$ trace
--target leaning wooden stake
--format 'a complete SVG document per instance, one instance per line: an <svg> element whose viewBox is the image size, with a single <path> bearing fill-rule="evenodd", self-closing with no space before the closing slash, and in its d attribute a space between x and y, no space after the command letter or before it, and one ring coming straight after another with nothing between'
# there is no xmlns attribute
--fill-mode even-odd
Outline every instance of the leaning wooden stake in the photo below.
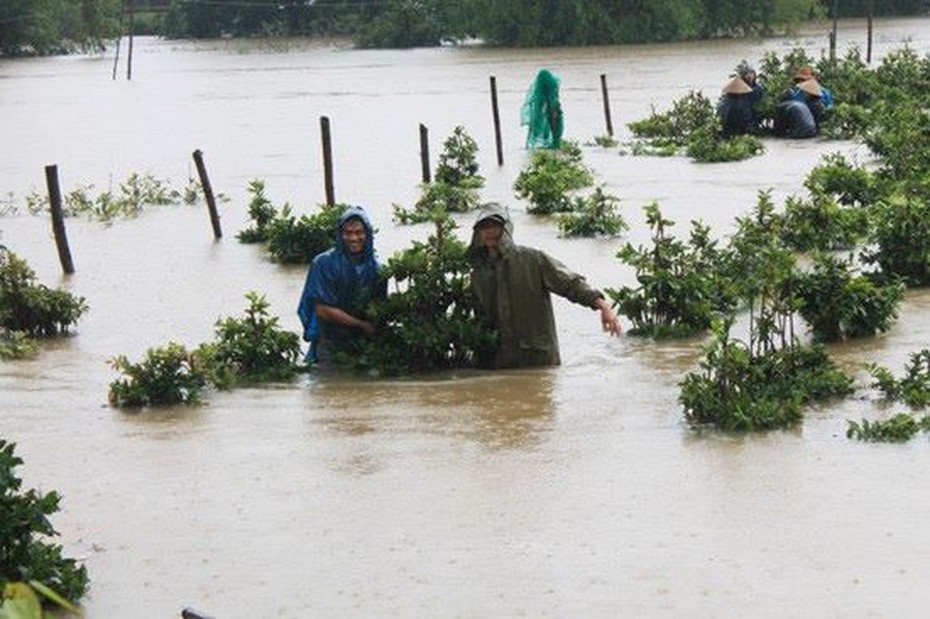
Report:
<svg viewBox="0 0 930 619"><path fill-rule="evenodd" d="M419 127L421 162L422 181L425 185L431 182L430 156L429 153L428 128L421 123Z"/></svg>
<svg viewBox="0 0 930 619"><path fill-rule="evenodd" d="M212 187L207 172L203 158L202 152L198 149L193 152L193 156L198 173L201 185L208 208L215 239L220 239L222 235L219 216Z"/></svg>
<svg viewBox="0 0 930 619"><path fill-rule="evenodd" d="M492 104L492 109L497 157L498 166L502 166L504 162L503 158L500 117L499 113L496 80L494 76L490 76L490 85Z"/></svg>
<svg viewBox="0 0 930 619"><path fill-rule="evenodd" d="M128 21L129 25L128 55L127 56L127 80L132 80L132 74L133 51L134 33L134 0L129 0L129 17Z"/></svg>
<svg viewBox="0 0 930 619"><path fill-rule="evenodd" d="M324 180L326 199L326 204L331 206L335 204L335 196L333 178L332 147L330 129L330 125L328 117L323 116L320 118L324 168Z"/></svg>
<svg viewBox="0 0 930 619"><path fill-rule="evenodd" d="M65 228L62 207L62 201L57 169L57 165L49 165L45 167L45 172L50 204L53 231L62 268L65 274L73 274L75 270L70 251Z"/></svg>
<svg viewBox="0 0 930 619"><path fill-rule="evenodd" d="M868 4L867 27L867 44L866 63L871 64L873 40L873 1L869 0Z"/></svg>
<svg viewBox="0 0 930 619"><path fill-rule="evenodd" d="M610 108L609 97L606 79L606 74L601 74L600 76L602 95L607 132L608 136L613 136L613 128Z"/></svg>

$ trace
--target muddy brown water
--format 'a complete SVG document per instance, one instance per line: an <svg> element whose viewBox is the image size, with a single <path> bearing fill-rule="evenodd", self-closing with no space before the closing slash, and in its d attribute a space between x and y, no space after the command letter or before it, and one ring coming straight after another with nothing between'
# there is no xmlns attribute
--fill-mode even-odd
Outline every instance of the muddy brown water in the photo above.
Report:
<svg viewBox="0 0 930 619"><path fill-rule="evenodd" d="M332 122L337 200L366 205L378 228L377 245L383 259L429 230L391 224L391 203L412 204L420 175L418 123L429 126L433 161L452 128L461 123L479 143L485 198L511 205L517 242L543 247L601 287L631 284L633 274L613 257L622 241L648 241L641 206L655 199L684 235L690 219L701 219L722 237L765 189L781 204L825 152L868 162L868 151L855 143L766 141L766 155L731 165L696 165L683 158L634 158L589 146L583 151L599 182L618 197L632 230L620 239L560 240L552 222L528 216L510 188L526 157L517 115L526 88L538 68L549 67L561 76L568 137L583 142L606 133L598 77L607 74L615 132L692 89L715 94L736 62L801 45L816 55L827 46L828 23L789 39L692 44L535 50L451 49L364 52L324 45L136 40L132 81L111 79L113 56L0 61L0 198L20 204L20 213L0 218L1 241L27 259L42 281L86 297L91 308L72 337L45 345L36 360L0 363L0 435L17 443L26 485L63 493L63 510L53 518L67 553L86 562L92 582L85 604L88 618L166 618L191 605L219 617L681 617L916 617L925 614L930 560L927 438L901 445L866 445L845 438L847 420L890 414L868 393L810 410L797 430L736 437L690 431L677 404L678 381L697 366L702 339L662 343L602 335L595 312L556 300L563 366L550 369L493 373L469 372L390 381L310 376L288 384L210 394L206 406L127 413L107 407L108 359L119 353L138 359L147 348L174 340L192 346L212 338L216 319L242 313L246 291L261 291L286 329L299 330L295 311L305 269L279 266L233 237L246 224L247 181L264 178L271 199L307 213L324 200L318 119L325 114ZM57 163L64 192L89 183L102 192L136 170L185 186L194 148L203 151L215 190L230 197L220 205L225 238L215 243L204 207L160 207L109 226L81 220L67 221L76 275L62 277L46 219L23 214L26 194L44 190L43 166ZM930 339L930 294L909 291L896 326L881 337L830 347L835 359L866 383L862 362L875 361L897 369ZM930 22L919 19L876 21L876 57L909 42L921 55L930 51ZM488 80L497 78L504 131L505 166L496 166ZM839 50L865 42L864 22L841 22Z"/></svg>

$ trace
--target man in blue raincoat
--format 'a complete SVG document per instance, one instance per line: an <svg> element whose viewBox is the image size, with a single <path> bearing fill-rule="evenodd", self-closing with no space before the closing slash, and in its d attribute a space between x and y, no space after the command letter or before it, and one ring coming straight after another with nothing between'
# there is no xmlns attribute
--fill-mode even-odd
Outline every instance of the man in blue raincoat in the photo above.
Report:
<svg viewBox="0 0 930 619"><path fill-rule="evenodd" d="M340 216L335 247L317 255L310 266L298 309L298 314L304 328L303 339L311 343L306 360L327 365L333 363L333 355L338 352L354 353L362 337L374 334L375 326L364 318L365 308L371 300L386 297L386 281L379 274L380 266L375 255L373 229L366 213L361 207L351 206Z"/></svg>

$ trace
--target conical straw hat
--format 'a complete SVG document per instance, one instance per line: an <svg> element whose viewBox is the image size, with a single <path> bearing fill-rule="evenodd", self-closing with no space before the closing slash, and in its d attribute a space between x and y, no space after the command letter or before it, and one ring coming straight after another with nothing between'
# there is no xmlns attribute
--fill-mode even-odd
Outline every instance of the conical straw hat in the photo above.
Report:
<svg viewBox="0 0 930 619"><path fill-rule="evenodd" d="M821 97L822 93L822 89L818 83L815 79L811 78L798 83L797 87L807 93L815 97Z"/></svg>
<svg viewBox="0 0 930 619"><path fill-rule="evenodd" d="M752 89L739 76L735 76L728 82L724 86L722 90L722 94L747 94L752 92Z"/></svg>

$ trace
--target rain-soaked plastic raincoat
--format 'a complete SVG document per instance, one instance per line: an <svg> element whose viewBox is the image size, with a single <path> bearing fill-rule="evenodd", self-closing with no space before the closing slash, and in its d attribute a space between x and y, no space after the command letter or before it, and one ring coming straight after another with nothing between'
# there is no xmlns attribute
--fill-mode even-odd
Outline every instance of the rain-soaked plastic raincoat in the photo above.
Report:
<svg viewBox="0 0 930 619"><path fill-rule="evenodd" d="M513 226L506 209L497 204L489 204L482 208L475 225L487 218L498 218L504 225L504 232L500 245L500 255L493 259L479 242L478 231L474 231L469 251L472 288L481 319L489 326L497 330L499 335L498 346L493 356L486 364L498 368L543 366L560 364L559 346L550 293L555 293L577 304L596 309L596 300L604 295L588 285L584 277L570 271L565 265L538 249L513 244L512 235Z"/></svg>
<svg viewBox="0 0 930 619"><path fill-rule="evenodd" d="M386 297L386 282L379 274L380 266L375 256L373 229L367 214L361 207L353 206L346 209L340 218L335 241L335 247L315 257L308 272L298 309L298 314L304 328L303 339L311 344L306 360L325 362L331 361L331 352L335 350L350 350L362 335L359 330L317 319L316 310L317 303L336 307L354 316L363 316L366 307L371 300ZM342 227L350 218L358 218L363 222L366 232L365 249L360 259L353 259L342 237Z"/></svg>

